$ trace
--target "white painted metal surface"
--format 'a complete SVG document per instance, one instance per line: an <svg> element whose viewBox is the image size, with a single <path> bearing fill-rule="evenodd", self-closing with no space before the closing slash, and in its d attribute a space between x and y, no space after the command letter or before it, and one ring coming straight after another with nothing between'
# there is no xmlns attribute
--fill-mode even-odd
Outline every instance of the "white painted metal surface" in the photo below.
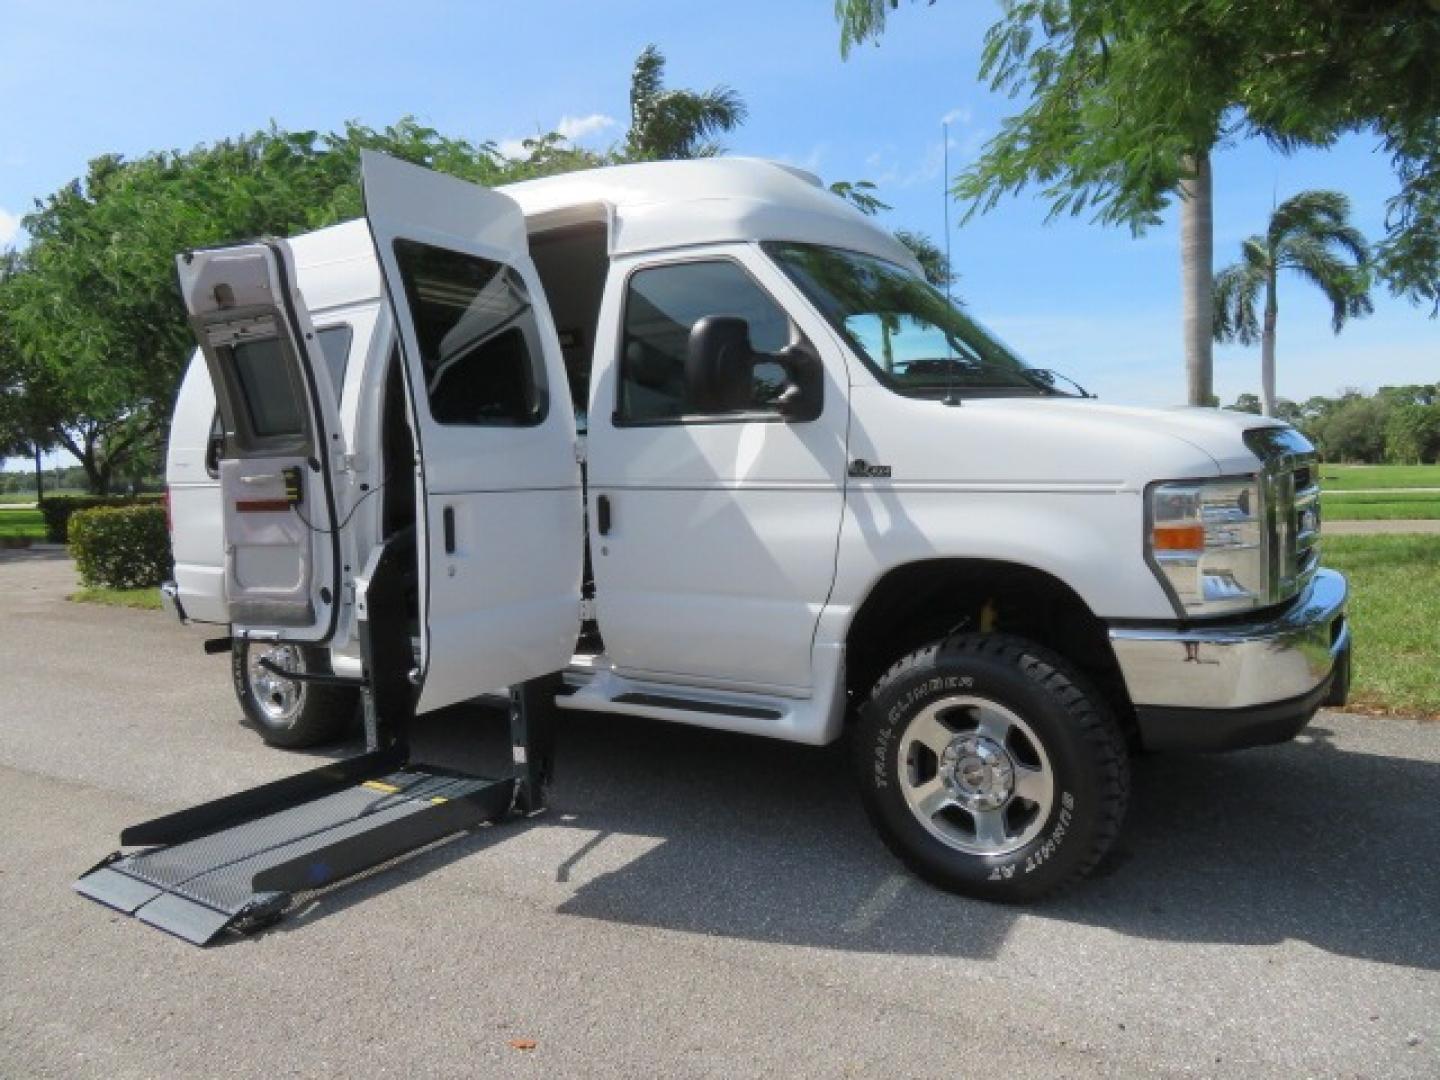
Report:
<svg viewBox="0 0 1440 1080"><path fill-rule="evenodd" d="M342 426L356 458L351 483L376 482L378 375L396 334L381 306L377 245L395 296L403 296L390 243L401 236L511 264L535 300L552 401L544 423L532 427L465 428L435 423L421 397L416 414L428 493L422 550L429 577L425 647L429 671L421 707L427 710L565 665L575 639L581 566L580 486L562 356L527 247L526 230L590 221L605 224L611 263L595 340L589 402L590 516L598 618L608 653L568 707L625 712L818 744L838 736L844 707L844 642L852 617L876 582L895 567L934 558L989 558L1035 567L1066 583L1101 618L1170 619L1174 611L1143 557L1143 489L1154 480L1245 473L1257 467L1240 434L1267 421L1210 410L1145 410L1060 398L967 399L957 407L899 396L880 384L755 243L767 239L808 241L867 252L916 269L904 246L795 168L741 159L629 166L537 180L491 192L368 154L365 163L371 226L355 221L292 241L300 287L314 311L346 311L361 324L341 404ZM638 266L707 255L737 259L791 316L823 358L825 405L818 420L622 427L614 422L623 283ZM192 368L180 395L169 457L182 601L193 616L225 618L206 553L217 541L220 515L202 461L213 401L203 369ZM446 506L454 513L459 550L445 553L438 521ZM889 478L850 478L846 467L856 459L891 468ZM602 493L611 501L612 530L599 536L595 502ZM401 333L415 378L415 329L402 317Z"/></svg>
<svg viewBox="0 0 1440 1080"><path fill-rule="evenodd" d="M281 634L294 641L327 641L336 626L341 558L335 485L344 450L337 400L310 317L298 292L293 255L283 241L188 253L177 264L182 298L202 341L213 389L227 432L225 455L218 461L225 599L234 633L267 637ZM268 430L259 422L260 397L242 381L240 356L243 349L265 350L264 379L274 387L287 386L295 425Z"/></svg>
<svg viewBox="0 0 1440 1080"><path fill-rule="evenodd" d="M503 195L374 153L361 157L367 216L399 328L425 485L420 515L422 658L425 677L419 708L434 709L506 685L562 669L570 658L580 626L578 607L583 556L581 477L574 450L576 430L567 399L564 361L538 278L530 260L523 216L515 203ZM551 401L542 421L531 426L440 423L432 416L420 346L396 255L396 240L413 241L509 266L522 277L532 305L537 339L530 346L541 351ZM453 514L454 551L446 551L444 517Z"/></svg>
<svg viewBox="0 0 1440 1080"><path fill-rule="evenodd" d="M643 677L698 677L794 695L812 690L811 648L816 622L830 592L843 503L849 411L846 363L826 323L798 305L788 281L751 245L726 245L685 250L684 260L726 259L738 261L780 306L790 312L824 361L823 412L817 420L793 423L779 419L626 427L614 422L624 285L633 270L666 264L655 256L615 259L602 313L593 376L589 442L592 544L599 617L609 655L622 672ZM612 529L608 536L597 535L594 502L603 495L612 503Z"/></svg>

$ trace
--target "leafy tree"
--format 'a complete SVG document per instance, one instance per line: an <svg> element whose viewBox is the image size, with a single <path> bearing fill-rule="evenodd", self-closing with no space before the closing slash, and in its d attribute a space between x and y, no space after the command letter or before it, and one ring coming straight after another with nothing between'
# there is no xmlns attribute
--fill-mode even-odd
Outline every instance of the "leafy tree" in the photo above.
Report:
<svg viewBox="0 0 1440 1080"><path fill-rule="evenodd" d="M1440 458L1440 404L1419 404L1411 402L1394 405L1385 421L1385 455L1392 461L1410 464L1430 463Z"/></svg>
<svg viewBox="0 0 1440 1080"><path fill-rule="evenodd" d="M1301 407L1289 399L1279 398L1276 403L1274 414L1275 418L1282 420L1293 425L1299 426L1303 421L1303 415Z"/></svg>
<svg viewBox="0 0 1440 1080"><path fill-rule="evenodd" d="M50 429L50 418L45 411L46 402L39 395L28 393L29 373L20 353L4 332L6 317L4 306L0 303L0 458L25 456L34 459L34 484L37 502L44 501L43 455L55 447L55 438ZM0 291L21 266L20 256L14 251L0 252Z"/></svg>
<svg viewBox="0 0 1440 1080"><path fill-rule="evenodd" d="M1276 403L1275 358L1279 274L1282 269L1294 272L1322 291L1332 307L1332 329L1338 334L1348 319L1368 315L1373 309L1369 294L1368 246L1357 229L1349 224L1349 199L1334 191L1307 191L1290 198L1274 209L1265 236L1253 235L1241 244L1242 260L1223 269L1214 280L1213 331L1216 340L1250 345L1260 340L1262 351L1262 403L1264 415L1274 415ZM1257 302L1263 295L1263 312L1257 315Z"/></svg>
<svg viewBox="0 0 1440 1080"><path fill-rule="evenodd" d="M1354 390L1346 392L1317 418L1307 423L1303 429L1313 440L1327 461L1379 463L1385 457L1385 431L1389 410L1384 402L1374 397L1367 397Z"/></svg>
<svg viewBox="0 0 1440 1080"><path fill-rule="evenodd" d="M959 277L950 272L946 255L931 237L917 230L901 229L895 232L895 238L908 248L920 264L927 281L938 288L946 291ZM876 186L872 181L835 181L828 186L830 191L854 205L869 217L892 208L875 194Z"/></svg>
<svg viewBox="0 0 1440 1080"><path fill-rule="evenodd" d="M920 264L927 281L942 291L947 290L959 279L950 268L946 253L926 234L912 230L902 229L896 231L895 237L910 250Z"/></svg>
<svg viewBox="0 0 1440 1080"><path fill-rule="evenodd" d="M600 163L598 156L564 145L557 135L534 140L521 161L503 159L494 145L446 137L407 118L381 130L350 123L341 133L287 132L274 128L187 151L158 153L129 161L110 154L94 160L85 175L42 202L25 222L32 241L15 267L0 280L0 335L16 357L11 378L53 439L82 462L92 491L105 492L119 475L132 475L140 459L152 457L163 437L173 395L193 343L175 285L174 255L183 250L264 235L287 236L355 217L360 213L359 154L366 147L478 182L492 185Z"/></svg>
<svg viewBox="0 0 1440 1080"><path fill-rule="evenodd" d="M1251 393L1243 393L1238 395L1234 403L1226 407L1230 410L1250 414L1259 415L1261 411L1261 404L1259 398Z"/></svg>
<svg viewBox="0 0 1440 1080"><path fill-rule="evenodd" d="M647 45L638 58L632 74L630 96L631 121L623 149L624 159L630 161L668 160L715 156L722 151L714 137L737 128L746 118L746 107L737 93L723 85L704 91L668 89L664 86L665 58L655 45Z"/></svg>
<svg viewBox="0 0 1440 1080"><path fill-rule="evenodd" d="M1400 386L1382 386L1376 392L1376 396L1394 406L1411 404L1422 405L1429 405L1440 402L1440 383L1435 384L1415 384Z"/></svg>
<svg viewBox="0 0 1440 1080"><path fill-rule="evenodd" d="M1387 235L1378 247L1377 270L1395 292L1440 311L1440 80L1433 76L1440 51L1440 14L1432 0L1165 0L1003 0L1002 15L986 34L980 73L995 89L1026 101L953 188L976 211L990 209L1001 197L1037 184L1055 213L1091 213L1103 223L1127 225L1137 233L1155 224L1169 200L1178 196L1181 207L1183 307L1190 402L1206 402L1211 387L1211 151L1229 138L1260 136L1281 150L1328 146L1346 132L1369 131L1390 156L1401 190L1387 205ZM899 0L836 0L843 50L879 35Z"/></svg>
<svg viewBox="0 0 1440 1080"><path fill-rule="evenodd" d="M835 181L829 185L829 190L834 194L851 203L865 215L873 216L881 211L892 209L890 205L882 201L876 193L876 184L867 180L860 181Z"/></svg>

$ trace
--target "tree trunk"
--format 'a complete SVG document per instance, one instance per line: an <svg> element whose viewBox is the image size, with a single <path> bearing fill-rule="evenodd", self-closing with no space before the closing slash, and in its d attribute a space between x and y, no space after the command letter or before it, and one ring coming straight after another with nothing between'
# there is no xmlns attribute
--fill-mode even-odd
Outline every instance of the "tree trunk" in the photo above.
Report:
<svg viewBox="0 0 1440 1080"><path fill-rule="evenodd" d="M103 496L109 494L109 470L99 459L96 436L87 432L82 455L78 455L87 479L87 485L91 494Z"/></svg>
<svg viewBox="0 0 1440 1080"><path fill-rule="evenodd" d="M1275 275L1272 271L1267 280L1261 345L1262 385L1262 414L1270 418L1275 415L1277 398L1276 393L1276 373L1275 360L1276 326L1278 312Z"/></svg>
<svg viewBox="0 0 1440 1080"><path fill-rule="evenodd" d="M34 458L37 505L43 504L44 500L42 451L39 442L33 442L32 447Z"/></svg>
<svg viewBox="0 0 1440 1080"><path fill-rule="evenodd" d="M1208 152L1202 151L1192 156L1186 164L1191 175L1181 180L1179 188L1181 211L1180 227L1181 233L1182 318L1187 378L1187 401L1190 406L1213 406L1213 219L1211 166Z"/></svg>

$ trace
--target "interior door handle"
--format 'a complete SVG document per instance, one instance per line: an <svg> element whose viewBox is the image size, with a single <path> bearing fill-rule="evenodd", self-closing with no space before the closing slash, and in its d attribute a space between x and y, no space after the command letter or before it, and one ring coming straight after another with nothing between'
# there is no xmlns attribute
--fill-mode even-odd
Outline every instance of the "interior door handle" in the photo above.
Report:
<svg viewBox="0 0 1440 1080"><path fill-rule="evenodd" d="M455 516L453 507L445 506L443 512L443 531L445 554L454 554L456 550L455 525Z"/></svg>
<svg viewBox="0 0 1440 1080"><path fill-rule="evenodd" d="M597 497L597 528L600 535L608 535L611 527L611 505L609 496L602 494Z"/></svg>

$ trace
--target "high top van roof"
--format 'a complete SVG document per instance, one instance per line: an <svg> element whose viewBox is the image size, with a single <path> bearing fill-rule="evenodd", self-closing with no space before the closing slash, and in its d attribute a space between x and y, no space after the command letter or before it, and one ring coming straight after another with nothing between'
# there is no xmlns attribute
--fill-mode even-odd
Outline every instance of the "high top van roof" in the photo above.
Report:
<svg viewBox="0 0 1440 1080"><path fill-rule="evenodd" d="M608 224L610 254L617 255L700 244L762 240L787 240L825 244L864 252L919 270L910 251L853 206L829 192L814 175L785 164L750 158L727 157L614 166L527 181L496 188L520 204L531 234L569 225L591 222ZM378 296L381 289L369 234L363 220L356 220L291 238L299 284L312 311Z"/></svg>
<svg viewBox="0 0 1440 1080"><path fill-rule="evenodd" d="M633 164L571 173L503 186L498 190L515 199L525 213L531 230L571 221L604 219L605 207L611 215L611 254L625 254L688 245L733 241L782 240L822 243L866 252L915 268L910 251L850 204L829 192L813 174L777 162L737 157Z"/></svg>

